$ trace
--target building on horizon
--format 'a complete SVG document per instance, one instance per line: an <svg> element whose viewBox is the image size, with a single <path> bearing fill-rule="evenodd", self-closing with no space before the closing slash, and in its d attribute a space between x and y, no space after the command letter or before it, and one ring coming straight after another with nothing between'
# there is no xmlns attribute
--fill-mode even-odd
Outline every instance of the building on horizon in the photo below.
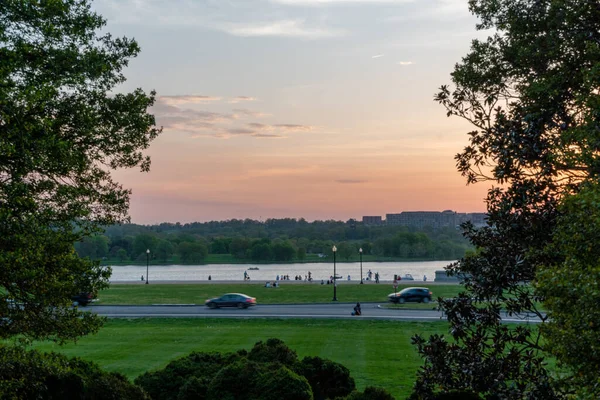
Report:
<svg viewBox="0 0 600 400"><path fill-rule="evenodd" d="M465 222L469 221L476 227L481 227L487 224L487 213L458 213L457 216L459 225Z"/></svg>
<svg viewBox="0 0 600 400"><path fill-rule="evenodd" d="M436 229L447 227L454 228L465 222L470 221L474 226L479 227L486 225L487 217L487 213L460 213L450 210L445 210L441 212L437 211L406 211L399 213L386 214L386 218L384 222L381 217L371 216L363 216L363 223L366 225L381 225L381 224L413 227L419 229L430 227Z"/></svg>
<svg viewBox="0 0 600 400"><path fill-rule="evenodd" d="M363 216L362 219L363 224L366 225L382 225L383 223L382 216Z"/></svg>
<svg viewBox="0 0 600 400"><path fill-rule="evenodd" d="M450 210L446 210L442 212L434 211L405 211L398 214L386 214L386 225L397 225L413 227L418 229L422 229L428 226L436 229L444 227L454 227L457 225L456 212Z"/></svg>

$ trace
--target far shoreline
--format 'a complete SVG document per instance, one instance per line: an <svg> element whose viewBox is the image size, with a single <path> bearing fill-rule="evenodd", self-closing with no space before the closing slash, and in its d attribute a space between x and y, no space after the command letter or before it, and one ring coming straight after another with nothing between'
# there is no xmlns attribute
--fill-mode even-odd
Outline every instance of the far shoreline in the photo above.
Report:
<svg viewBox="0 0 600 400"><path fill-rule="evenodd" d="M147 264L151 266L188 266L211 265L251 265L255 266L266 265L304 264L329 263L333 263L333 259L320 260L307 260L259 262L255 262L247 260L241 261L217 261L201 262L185 263L163 262L129 261L125 262L111 261L103 261L99 264L102 266L119 267L124 266L146 266ZM376 259L362 260L363 263L408 262L445 262L452 263L459 260L455 260L422 258L398 259L389 259ZM336 260L336 264L342 264L361 263L359 259L344 261Z"/></svg>

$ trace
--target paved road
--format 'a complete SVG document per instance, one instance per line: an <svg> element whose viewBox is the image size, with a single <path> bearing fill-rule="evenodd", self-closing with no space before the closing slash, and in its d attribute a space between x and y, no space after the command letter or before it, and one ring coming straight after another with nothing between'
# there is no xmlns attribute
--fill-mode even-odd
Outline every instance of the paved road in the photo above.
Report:
<svg viewBox="0 0 600 400"><path fill-rule="evenodd" d="M115 306L94 305L80 310L88 310L95 313L112 318L204 318L208 317L227 318L298 318L357 319L399 320L406 321L441 321L445 320L440 312L435 310L423 310L395 309L383 308L381 303L361 303L363 315L356 317L350 316L354 304L348 303L334 303L330 304L299 304L295 305L285 304L258 305L252 308L239 310L235 308L210 309L202 305L166 305L132 306L127 305ZM504 322L528 322L532 323L539 322L535 317L505 317Z"/></svg>

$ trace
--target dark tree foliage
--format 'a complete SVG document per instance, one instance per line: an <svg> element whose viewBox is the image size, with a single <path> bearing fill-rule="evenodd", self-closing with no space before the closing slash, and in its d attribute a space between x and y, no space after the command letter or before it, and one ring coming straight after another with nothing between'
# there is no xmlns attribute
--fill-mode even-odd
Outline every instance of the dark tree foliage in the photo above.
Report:
<svg viewBox="0 0 600 400"><path fill-rule="evenodd" d="M98 33L105 25L105 20L90 10L89 0L40 1L2 0L0 4L0 296L0 338L21 334L26 338L62 340L74 339L98 329L101 319L69 309L71 295L83 290L95 291L106 287L110 271L100 268L97 263L79 259L72 249L74 243L99 230L99 226L113 224L124 219L127 213L130 191L112 180L110 170L140 166L143 171L149 170L150 160L141 153L160 132L154 127L154 117L145 111L154 103L154 93L149 96L139 89L129 94L108 94L125 80L122 71L130 58L137 55L139 48L135 41Z"/></svg>
<svg viewBox="0 0 600 400"><path fill-rule="evenodd" d="M203 243L199 242L194 242L192 243L188 242L180 243L177 250L180 256L180 260L184 262L189 262L198 263L203 261L206 257L208 253L207 247Z"/></svg>
<svg viewBox="0 0 600 400"><path fill-rule="evenodd" d="M286 346L284 342L278 339L270 338L266 342L258 341L249 352L242 350L232 354L204 353L194 353L171 362L162 370L142 374L135 380L154 400L219 399L333 399L350 395L355 389L354 379L350 375L349 370L342 365L319 357L307 357L299 361L296 352ZM372 397L358 397L357 399L387 400L392 397L381 389L365 390L365 396L371 393Z"/></svg>
<svg viewBox="0 0 600 400"><path fill-rule="evenodd" d="M600 6L595 0L469 0L470 10L480 18L479 29L495 28L495 33L485 41L474 40L469 54L456 66L452 76L454 90L444 85L436 98L447 110L447 114L467 119L475 129L469 133L470 144L456 157L458 170L472 183L483 181L496 182L487 195L488 226L479 230L465 225L465 235L479 251L448 267L450 274L463 274L466 293L456 298L443 301L439 306L448 316L452 341L437 335L426 340L418 335L413 339L426 363L419 372L414 391L417 398L432 399L438 394L455 390L471 390L485 398L512 399L552 399L564 397L570 389L557 385L556 377L549 374L544 359L548 356L537 326L502 326L501 307L510 314L530 312L544 320L548 318L538 309L536 301L542 299L526 283L535 281L540 265L563 265L565 253L544 250L552 240L559 214L558 206L563 198L578 191L582 183L597 184L600 171Z"/></svg>
<svg viewBox="0 0 600 400"><path fill-rule="evenodd" d="M177 394L177 400L197 400L206 398L206 394L210 381L204 377L191 376L179 390Z"/></svg>
<svg viewBox="0 0 600 400"><path fill-rule="evenodd" d="M16 347L0 346L0 399L38 399L61 400L65 399L82 400L145 400L149 398L140 387L133 385L121 374L104 372L95 364L76 358L68 358L63 355L55 353L41 353L37 351L29 351Z"/></svg>
<svg viewBox="0 0 600 400"><path fill-rule="evenodd" d="M277 241L272 244L273 256L273 260L282 261L291 261L296 255L296 251L292 245L287 241Z"/></svg>
<svg viewBox="0 0 600 400"><path fill-rule="evenodd" d="M542 266L538 275L537 289L545 299L545 304L549 320L542 328L547 350L555 356L563 369L564 385L571 389L577 399L596 399L600 398L600 337L600 249L600 186L596 185L585 185L580 192L565 199L560 208L561 214L553 234L553 241L547 248L548 252L562 254L565 258L564 262Z"/></svg>
<svg viewBox="0 0 600 400"><path fill-rule="evenodd" d="M273 251L271 245L266 243L258 243L253 245L249 251L251 260L256 262L261 261L265 261L273 259Z"/></svg>
<svg viewBox="0 0 600 400"><path fill-rule="evenodd" d="M331 399L348 395L355 389L355 381L350 375L350 371L344 366L336 362L318 357L304 357L296 369L299 374L305 377L311 385L315 400Z"/></svg>
<svg viewBox="0 0 600 400"><path fill-rule="evenodd" d="M271 363L275 362L280 363L288 367L294 367L298 361L298 358L296 352L288 347L282 340L275 338L271 338L264 342L260 341L255 344L248 354L248 359L256 362Z"/></svg>
<svg viewBox="0 0 600 400"><path fill-rule="evenodd" d="M244 358L223 368L210 383L207 393L207 400L235 400L239 399L258 400L277 400L281 399L298 400L312 400L313 398L310 386L304 377L299 376L288 368L278 363L257 363Z"/></svg>
<svg viewBox="0 0 600 400"><path fill-rule="evenodd" d="M135 379L135 383L140 386L155 400L177 400L179 395L185 398L194 394L205 396L210 382L221 369L245 356L245 352L240 352L231 354L209 353L200 353L194 352L189 355L170 362L164 369L151 372L147 372L139 376Z"/></svg>

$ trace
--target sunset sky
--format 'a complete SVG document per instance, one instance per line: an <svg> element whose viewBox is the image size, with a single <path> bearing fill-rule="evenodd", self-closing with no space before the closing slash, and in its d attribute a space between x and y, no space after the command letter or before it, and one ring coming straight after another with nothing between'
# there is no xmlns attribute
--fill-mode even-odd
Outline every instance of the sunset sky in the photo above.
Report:
<svg viewBox="0 0 600 400"><path fill-rule="evenodd" d="M157 104L152 110L164 131L147 152L153 158L150 174L132 170L115 172L116 179L133 190L130 213L133 223L210 221L237 218L261 219L286 217L341 220L406 211L438 211L450 209L462 212L483 212L486 185L467 186L455 167L454 156L467 144L468 124L456 118L446 118L444 108L432 100L438 86L449 83L453 66L467 53L472 39L488 35L475 30L476 20L469 12L464 0L96 0L93 7L108 20L107 30L114 35L134 37L143 49L126 70L127 83L118 89L126 92L138 87L158 92Z"/></svg>

